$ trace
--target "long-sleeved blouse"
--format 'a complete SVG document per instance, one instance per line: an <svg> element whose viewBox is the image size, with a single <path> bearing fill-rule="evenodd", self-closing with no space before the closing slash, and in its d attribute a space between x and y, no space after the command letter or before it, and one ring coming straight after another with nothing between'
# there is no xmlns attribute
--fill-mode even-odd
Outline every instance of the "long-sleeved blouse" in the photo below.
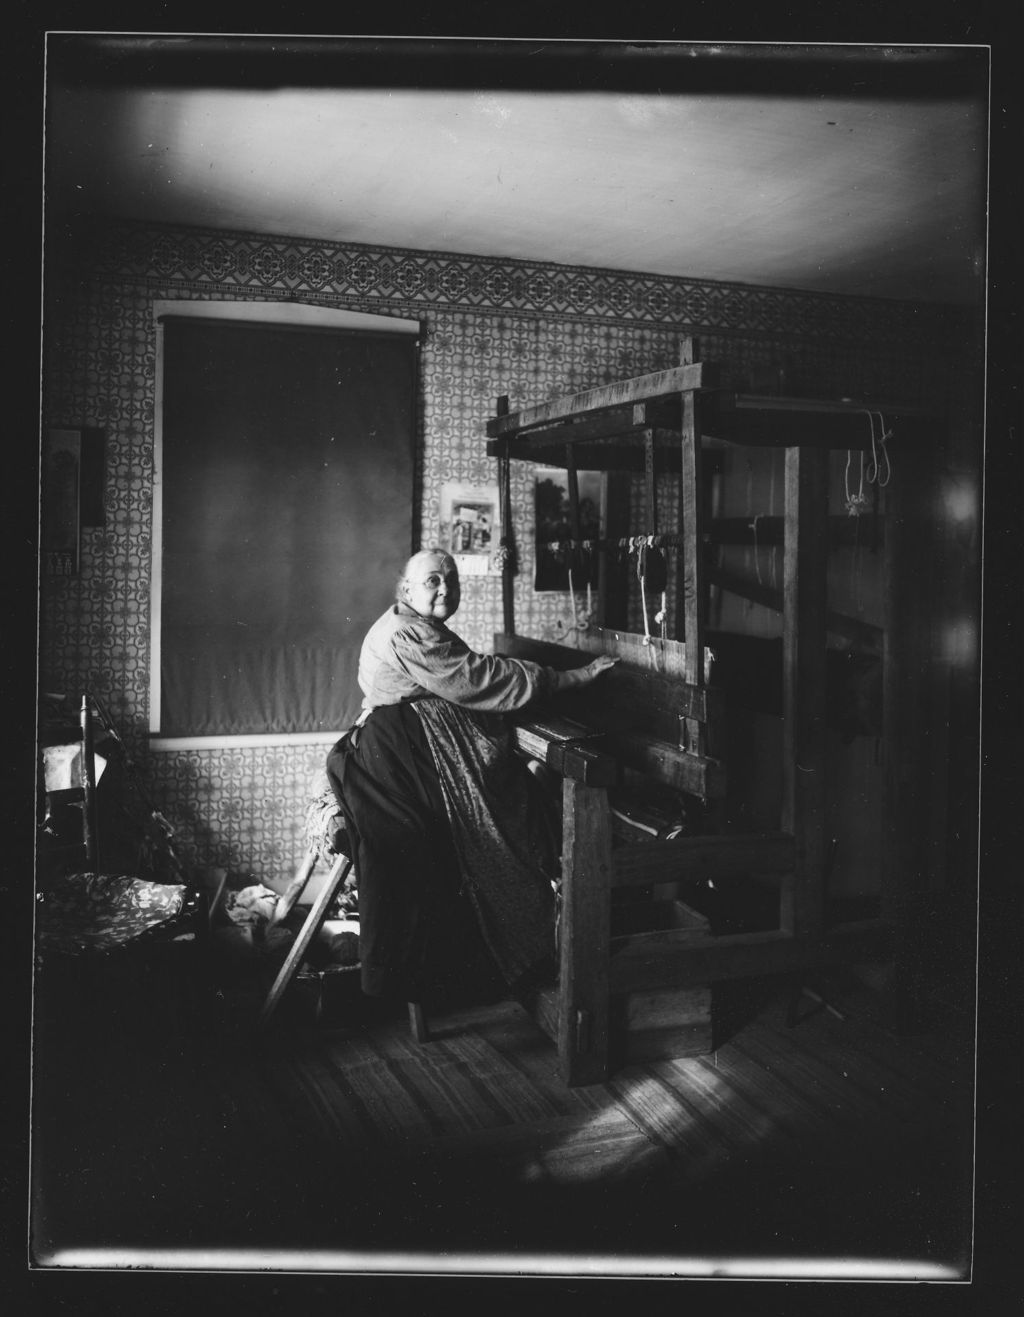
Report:
<svg viewBox="0 0 1024 1317"><path fill-rule="evenodd" d="M387 610L369 630L362 645L357 678L364 695L363 712L380 705L390 705L434 695L466 708L484 712L509 712L526 706L535 696L549 694L557 678L552 670L531 661L475 652L443 623L422 617L400 601Z"/></svg>

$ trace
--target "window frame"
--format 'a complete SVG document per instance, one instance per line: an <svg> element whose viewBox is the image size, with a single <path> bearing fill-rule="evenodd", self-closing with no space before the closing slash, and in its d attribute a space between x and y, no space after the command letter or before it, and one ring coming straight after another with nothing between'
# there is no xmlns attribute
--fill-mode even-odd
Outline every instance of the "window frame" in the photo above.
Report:
<svg viewBox="0 0 1024 1317"><path fill-rule="evenodd" d="M337 736L332 732L167 736L161 734L161 642L163 575L163 489L164 317L249 322L273 327L292 326L344 331L363 330L377 334L413 335L420 346L424 327L421 321L394 316L293 302L239 301L235 302L183 299L157 299L152 306L155 341L155 384L150 586L149 749L156 751L332 744Z"/></svg>

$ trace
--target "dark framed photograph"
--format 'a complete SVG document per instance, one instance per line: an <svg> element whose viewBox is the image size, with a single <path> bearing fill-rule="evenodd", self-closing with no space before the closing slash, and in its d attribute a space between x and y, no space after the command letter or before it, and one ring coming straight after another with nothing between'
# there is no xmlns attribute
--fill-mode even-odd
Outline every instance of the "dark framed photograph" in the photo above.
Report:
<svg viewBox="0 0 1024 1317"><path fill-rule="evenodd" d="M574 540L567 471L560 468L537 466L535 470L535 591L566 591L588 586L597 588L599 573L598 542L602 536L605 517L606 478L602 472L577 471L579 499L579 544L569 543Z"/></svg>

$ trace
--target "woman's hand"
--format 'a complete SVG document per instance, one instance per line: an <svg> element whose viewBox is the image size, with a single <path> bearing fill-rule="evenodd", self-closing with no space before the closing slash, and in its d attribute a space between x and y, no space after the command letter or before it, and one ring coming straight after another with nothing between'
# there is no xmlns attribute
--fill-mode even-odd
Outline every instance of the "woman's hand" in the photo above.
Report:
<svg viewBox="0 0 1024 1317"><path fill-rule="evenodd" d="M618 658L605 654L601 654L582 670L588 674L586 680L591 681L606 671L615 666L618 662Z"/></svg>
<svg viewBox="0 0 1024 1317"><path fill-rule="evenodd" d="M613 667L618 662L617 658L603 654L597 656L594 660L583 667L557 673L558 681L556 689L560 690L589 684L606 671Z"/></svg>

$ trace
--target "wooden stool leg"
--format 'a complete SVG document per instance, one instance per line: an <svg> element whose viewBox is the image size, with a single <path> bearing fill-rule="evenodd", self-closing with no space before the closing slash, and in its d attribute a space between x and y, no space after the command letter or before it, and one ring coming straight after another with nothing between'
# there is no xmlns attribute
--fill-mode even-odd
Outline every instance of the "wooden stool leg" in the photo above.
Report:
<svg viewBox="0 0 1024 1317"><path fill-rule="evenodd" d="M317 863L315 851L310 850L304 858L295 875L277 901L274 911L268 923L268 930L282 922L287 916L304 891Z"/></svg>
<svg viewBox="0 0 1024 1317"><path fill-rule="evenodd" d="M298 969L325 920L330 905L352 866L352 859L339 854L301 929L290 949L263 1005L260 1016L260 1022L266 1025Z"/></svg>
<svg viewBox="0 0 1024 1317"><path fill-rule="evenodd" d="M429 1029L422 1005L416 1002L407 1002L410 1029L414 1039L418 1043L424 1043L430 1041Z"/></svg>
<svg viewBox="0 0 1024 1317"><path fill-rule="evenodd" d="M351 859L339 854L324 885L288 953L262 1006L260 1020L264 1025L269 1021L298 970L314 939L324 924L329 907L352 867ZM303 891L315 866L315 856L311 855L306 857L278 905L290 909ZM415 1041L420 1044L430 1041L429 1028L423 1006L417 1002L407 1002L410 1031ZM318 997L316 1015L319 1020L322 1010L322 998ZM280 922L280 915L272 924Z"/></svg>

